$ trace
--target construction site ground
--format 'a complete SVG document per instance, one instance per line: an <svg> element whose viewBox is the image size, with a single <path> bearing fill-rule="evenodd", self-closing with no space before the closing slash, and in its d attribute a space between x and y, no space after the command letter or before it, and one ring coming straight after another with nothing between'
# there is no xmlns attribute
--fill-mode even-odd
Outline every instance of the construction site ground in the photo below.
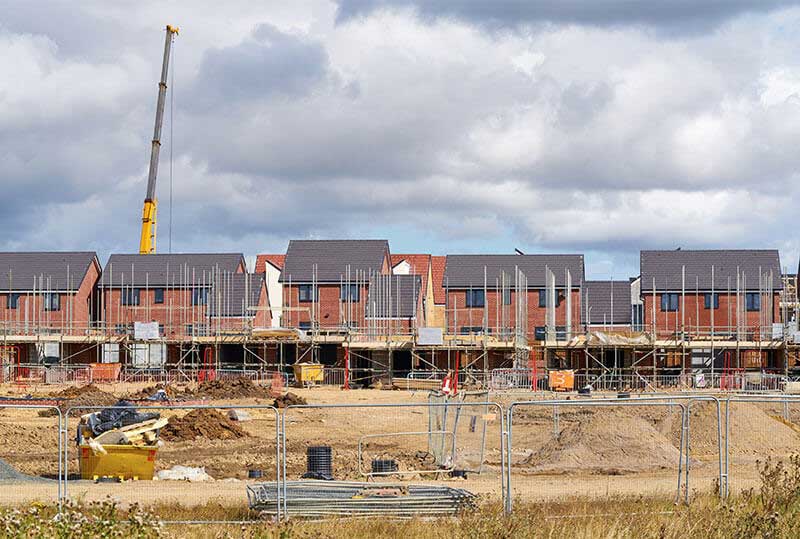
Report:
<svg viewBox="0 0 800 539"><path fill-rule="evenodd" d="M514 413L512 457L513 497L520 500L563 500L569 497L600 497L612 495L675 496L681 424L678 408L656 407L560 408L556 427L552 406L520 407ZM308 389L288 388L312 405L414 404L419 406L374 408L359 407L292 409L287 412L286 478L297 479L306 471L306 447L313 445L331 445L335 479L366 480L359 468L368 468L372 458L394 458L402 470L429 470L433 473L392 476L387 481L451 484L495 501L501 497L500 417L496 410L479 407L465 411L456 431L457 445L455 468L469 470L465 479L433 472L427 392L367 389L344 391L330 386ZM78 452L74 438L80 413L71 414L67 430L69 496L89 501L112 497L120 502L144 504L179 503L189 507L212 504L245 507L249 469L261 470L266 481L276 478L276 420L274 410L247 410L252 420L229 426L221 409L218 416L204 417L202 426L176 422L157 454L156 471L178 466L203 467L214 481L128 481L110 484L78 479ZM56 417L30 410L2 408L0 414L0 457L9 470L0 467L0 485L11 485L15 488L0 488L0 505L24 505L36 500L49 504L56 500L58 465ZM757 462L769 458L786 458L800 448L800 406L789 410L789 421L783 419L781 406L737 402L731 409L730 472L732 490L757 486ZM691 410L691 489L702 491L712 490L719 474L716 408L710 403L695 403ZM231 406L270 405L274 401L267 392L246 398L202 397L182 387L168 389L183 400L167 404ZM110 405L118 398L145 395L151 388L145 384L100 385L88 391L94 395L83 404ZM0 386L2 396L19 396L24 393L40 397L75 393L77 403L83 391L55 387L27 388ZM531 394L492 394L490 400L506 406ZM190 410L160 410L163 417L182 418ZM480 460L483 424L486 432L481 473L476 473ZM361 467L358 460L359 439L364 446Z"/></svg>

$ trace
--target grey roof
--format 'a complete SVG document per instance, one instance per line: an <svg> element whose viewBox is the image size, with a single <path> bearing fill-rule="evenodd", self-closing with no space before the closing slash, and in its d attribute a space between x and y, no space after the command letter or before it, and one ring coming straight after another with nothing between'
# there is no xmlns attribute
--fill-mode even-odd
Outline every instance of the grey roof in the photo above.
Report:
<svg viewBox="0 0 800 539"><path fill-rule="evenodd" d="M582 318L585 322L586 314L588 308L589 324L629 325L631 321L631 282L627 281L586 281L583 286L583 293L584 303L582 307Z"/></svg>
<svg viewBox="0 0 800 539"><path fill-rule="evenodd" d="M237 272L240 265L244 266L244 256L240 253L193 253L189 254L115 254L111 255L103 271L101 286L176 287L185 287L211 284L216 276Z"/></svg>
<svg viewBox="0 0 800 539"><path fill-rule="evenodd" d="M233 273L220 276L215 282L208 300L209 315L213 317L255 317L256 311L249 308L258 306L260 294L264 285L264 274Z"/></svg>
<svg viewBox="0 0 800 539"><path fill-rule="evenodd" d="M314 278L314 270L316 266L316 281L320 283L338 283L347 277L348 265L352 281L358 278L366 280L372 274L381 272L384 258L388 256L389 250L388 240L291 240L288 247L283 270L280 277L280 282L311 283Z"/></svg>
<svg viewBox="0 0 800 539"><path fill-rule="evenodd" d="M730 289L735 291L737 284L737 268L741 290L759 290L759 270L765 277L768 285L770 273L772 277L772 289L777 290L782 289L780 256L778 250L672 250L668 251L641 251L640 260L641 282L642 293L653 290L654 278L656 291L682 291L682 271L685 266L685 279L683 283L686 290L712 290L712 266L714 290L727 290L730 281Z"/></svg>
<svg viewBox="0 0 800 539"><path fill-rule="evenodd" d="M91 264L98 259L95 252L1 252L0 257L0 290L20 292L30 291L34 289L34 283L37 290L66 291L76 291L80 286Z"/></svg>
<svg viewBox="0 0 800 539"><path fill-rule="evenodd" d="M569 270L573 287L577 288L584 279L584 255L574 254L537 254L535 255L447 255L443 285L448 288L457 288L484 287L484 270L487 288L498 288L503 272L506 276L506 282L514 285L515 268L519 269L526 277L529 288L542 288L546 286L546 269L550 269L554 274L556 287L565 287L565 270Z"/></svg>
<svg viewBox="0 0 800 539"><path fill-rule="evenodd" d="M417 306L422 280L420 275L411 274L407 275L382 275L374 276L369 282L369 293L366 318L415 318L417 314Z"/></svg>

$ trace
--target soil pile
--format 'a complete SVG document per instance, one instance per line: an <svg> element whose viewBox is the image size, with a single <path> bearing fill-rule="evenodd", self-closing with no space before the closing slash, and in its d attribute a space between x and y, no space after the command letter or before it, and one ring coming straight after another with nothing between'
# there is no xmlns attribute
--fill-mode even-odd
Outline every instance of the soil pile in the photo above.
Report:
<svg viewBox="0 0 800 539"><path fill-rule="evenodd" d="M174 416L169 418L169 422L160 432L160 438L167 441L189 441L199 438L222 440L228 440L244 438L250 436L238 424L214 409L196 409L181 417Z"/></svg>
<svg viewBox="0 0 800 539"><path fill-rule="evenodd" d="M160 383L146 388L139 391L128 395L126 400L147 400L159 391L164 391L170 400L174 399L181 394L176 389L169 385Z"/></svg>
<svg viewBox="0 0 800 539"><path fill-rule="evenodd" d="M186 393L194 397L213 400L226 399L261 398L268 398L268 390L264 387L256 384L247 378L241 377L207 381L200 383L196 389L192 391L187 389Z"/></svg>
<svg viewBox="0 0 800 539"><path fill-rule="evenodd" d="M93 384L77 387L69 387L53 395L59 402L58 407L63 413L70 408L78 408L82 406L92 407L99 406L110 406L116 404L119 399L112 394L103 391ZM52 417L57 415L56 411L52 409L39 411L39 416L44 417ZM82 413L87 413L94 410L87 409L82 411Z"/></svg>
<svg viewBox="0 0 800 539"><path fill-rule="evenodd" d="M557 437L551 439L523 460L521 464L530 466L533 472L551 473L556 472L589 471L601 473L622 474L652 470L677 468L679 460L679 450L651 421L622 409L607 409L581 415L582 419L565 425Z"/></svg>
<svg viewBox="0 0 800 539"><path fill-rule="evenodd" d="M306 399L298 395L291 392L285 394L277 397L274 401L273 406L276 408L280 409L295 405L306 405L307 403Z"/></svg>

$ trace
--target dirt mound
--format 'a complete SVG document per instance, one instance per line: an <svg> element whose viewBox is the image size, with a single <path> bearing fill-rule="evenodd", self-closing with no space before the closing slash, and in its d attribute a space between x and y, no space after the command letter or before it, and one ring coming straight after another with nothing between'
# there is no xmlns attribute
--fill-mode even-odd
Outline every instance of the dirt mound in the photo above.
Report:
<svg viewBox="0 0 800 539"><path fill-rule="evenodd" d="M162 384L160 383L153 386L149 386L134 393L129 394L127 397L128 400L144 400L148 399L159 391L164 391L169 399L174 399L180 395L180 392L168 384Z"/></svg>
<svg viewBox="0 0 800 539"><path fill-rule="evenodd" d="M119 400L113 394L103 391L93 384L83 386L69 387L52 395L61 401L58 406L63 413L70 408L77 408L83 406L93 407L96 406L109 406L114 404ZM55 410L49 409L39 412L40 417L51 417L57 415ZM84 410L83 413L87 413L94 410Z"/></svg>
<svg viewBox="0 0 800 539"><path fill-rule="evenodd" d="M169 418L168 423L160 432L160 438L167 441L189 441L199 438L222 440L229 440L243 438L250 436L237 423L232 421L218 411L211 409L196 409L181 417L173 416Z"/></svg>
<svg viewBox="0 0 800 539"><path fill-rule="evenodd" d="M217 380L205 381L200 383L197 388L191 391L187 389L186 393L197 398L216 399L268 398L268 389L262 386L256 384L247 378L241 377Z"/></svg>
<svg viewBox="0 0 800 539"><path fill-rule="evenodd" d="M605 473L631 473L649 470L678 468L679 450L651 421L622 409L605 409L583 414L581 420L567 423L556 438L552 438L520 463L531 467L533 472L547 473L556 472L587 471Z"/></svg>
<svg viewBox="0 0 800 539"><path fill-rule="evenodd" d="M306 399L302 397L291 392L285 394L277 397L274 401L273 406L278 409L285 408L289 406L299 405L303 405L307 404Z"/></svg>

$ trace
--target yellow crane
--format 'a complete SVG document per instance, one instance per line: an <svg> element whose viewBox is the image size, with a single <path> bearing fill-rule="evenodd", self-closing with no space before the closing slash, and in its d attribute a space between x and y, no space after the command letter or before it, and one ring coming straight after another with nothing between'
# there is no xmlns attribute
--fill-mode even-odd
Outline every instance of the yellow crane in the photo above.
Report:
<svg viewBox="0 0 800 539"><path fill-rule="evenodd" d="M158 93L154 133L152 144L147 189L142 215L142 221L139 254L151 254L156 252L156 216L157 212L156 181L159 161L160 141L166 92L167 88L167 79L171 47L174 36L178 34L178 28L167 24L163 61Z"/></svg>

